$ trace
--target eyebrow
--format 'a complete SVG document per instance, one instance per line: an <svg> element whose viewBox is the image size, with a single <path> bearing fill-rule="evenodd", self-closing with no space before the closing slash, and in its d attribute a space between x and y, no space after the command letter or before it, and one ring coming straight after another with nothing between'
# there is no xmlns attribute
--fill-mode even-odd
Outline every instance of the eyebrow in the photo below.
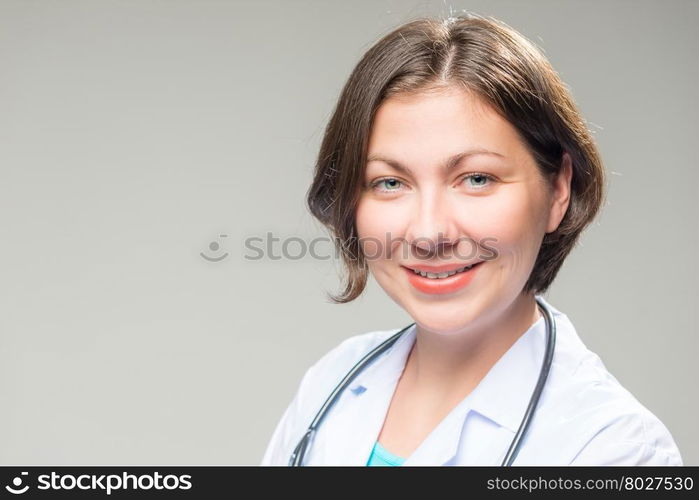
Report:
<svg viewBox="0 0 699 500"><path fill-rule="evenodd" d="M467 157L483 154L492 155L504 158L505 156L496 152L482 148L473 148L475 149L466 150L448 158L443 162L441 168L447 173L457 166L461 160ZM397 161L378 154L370 154L367 159L367 163L373 161L380 161L384 162L400 172L411 175L415 174L407 167Z"/></svg>

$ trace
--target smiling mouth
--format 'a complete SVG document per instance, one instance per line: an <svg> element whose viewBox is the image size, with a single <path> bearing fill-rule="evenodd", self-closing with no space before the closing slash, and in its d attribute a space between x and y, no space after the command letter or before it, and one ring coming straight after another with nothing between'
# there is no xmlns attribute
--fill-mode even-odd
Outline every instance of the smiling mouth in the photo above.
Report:
<svg viewBox="0 0 699 500"><path fill-rule="evenodd" d="M482 263L483 262L479 262L469 266L465 266L452 271L437 273L435 273L408 268L411 271L415 274L426 278L438 280L448 278L457 274L465 272L469 270Z"/></svg>

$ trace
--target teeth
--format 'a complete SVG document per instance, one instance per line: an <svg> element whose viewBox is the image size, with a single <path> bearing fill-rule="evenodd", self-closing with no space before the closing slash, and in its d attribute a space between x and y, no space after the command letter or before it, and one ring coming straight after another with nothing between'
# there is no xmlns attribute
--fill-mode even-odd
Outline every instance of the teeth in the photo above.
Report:
<svg viewBox="0 0 699 500"><path fill-rule="evenodd" d="M415 274L418 274L424 277L435 279L441 279L446 278L455 274L469 269L474 266L466 266L453 271L440 273L434 273L426 272L415 270L413 270Z"/></svg>

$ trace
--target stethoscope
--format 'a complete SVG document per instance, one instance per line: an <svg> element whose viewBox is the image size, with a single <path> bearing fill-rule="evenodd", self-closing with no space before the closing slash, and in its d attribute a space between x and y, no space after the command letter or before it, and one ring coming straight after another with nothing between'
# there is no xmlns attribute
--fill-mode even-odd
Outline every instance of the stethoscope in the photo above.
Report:
<svg viewBox="0 0 699 500"><path fill-rule="evenodd" d="M556 337L556 327L552 312L539 296L534 297L545 320L546 326L546 349L538 380L523 418L503 461L501 466L510 466L519 452L525 434L530 424L545 384L550 368L554 352ZM310 441L325 416L344 390L364 367L393 345L396 340L407 330L416 324L412 323L387 339L359 360L334 389L320 409L292 453L288 466L301 466L309 446Z"/></svg>

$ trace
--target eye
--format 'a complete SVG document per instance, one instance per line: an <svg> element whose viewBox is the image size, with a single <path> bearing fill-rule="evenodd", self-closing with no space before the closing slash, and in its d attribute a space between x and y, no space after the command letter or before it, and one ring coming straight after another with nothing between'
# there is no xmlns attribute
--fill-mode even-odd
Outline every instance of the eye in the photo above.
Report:
<svg viewBox="0 0 699 500"><path fill-rule="evenodd" d="M469 186L478 189L482 189L488 186L491 182L496 181L494 177L488 174L475 172L467 175L462 179L467 180L471 180L474 182L468 182Z"/></svg>
<svg viewBox="0 0 699 500"><path fill-rule="evenodd" d="M385 186L389 189L378 189L378 191L382 192L386 192L397 191L402 183L398 179L392 178L383 178L385 179L380 179L372 183L370 187L375 190L380 186Z"/></svg>

